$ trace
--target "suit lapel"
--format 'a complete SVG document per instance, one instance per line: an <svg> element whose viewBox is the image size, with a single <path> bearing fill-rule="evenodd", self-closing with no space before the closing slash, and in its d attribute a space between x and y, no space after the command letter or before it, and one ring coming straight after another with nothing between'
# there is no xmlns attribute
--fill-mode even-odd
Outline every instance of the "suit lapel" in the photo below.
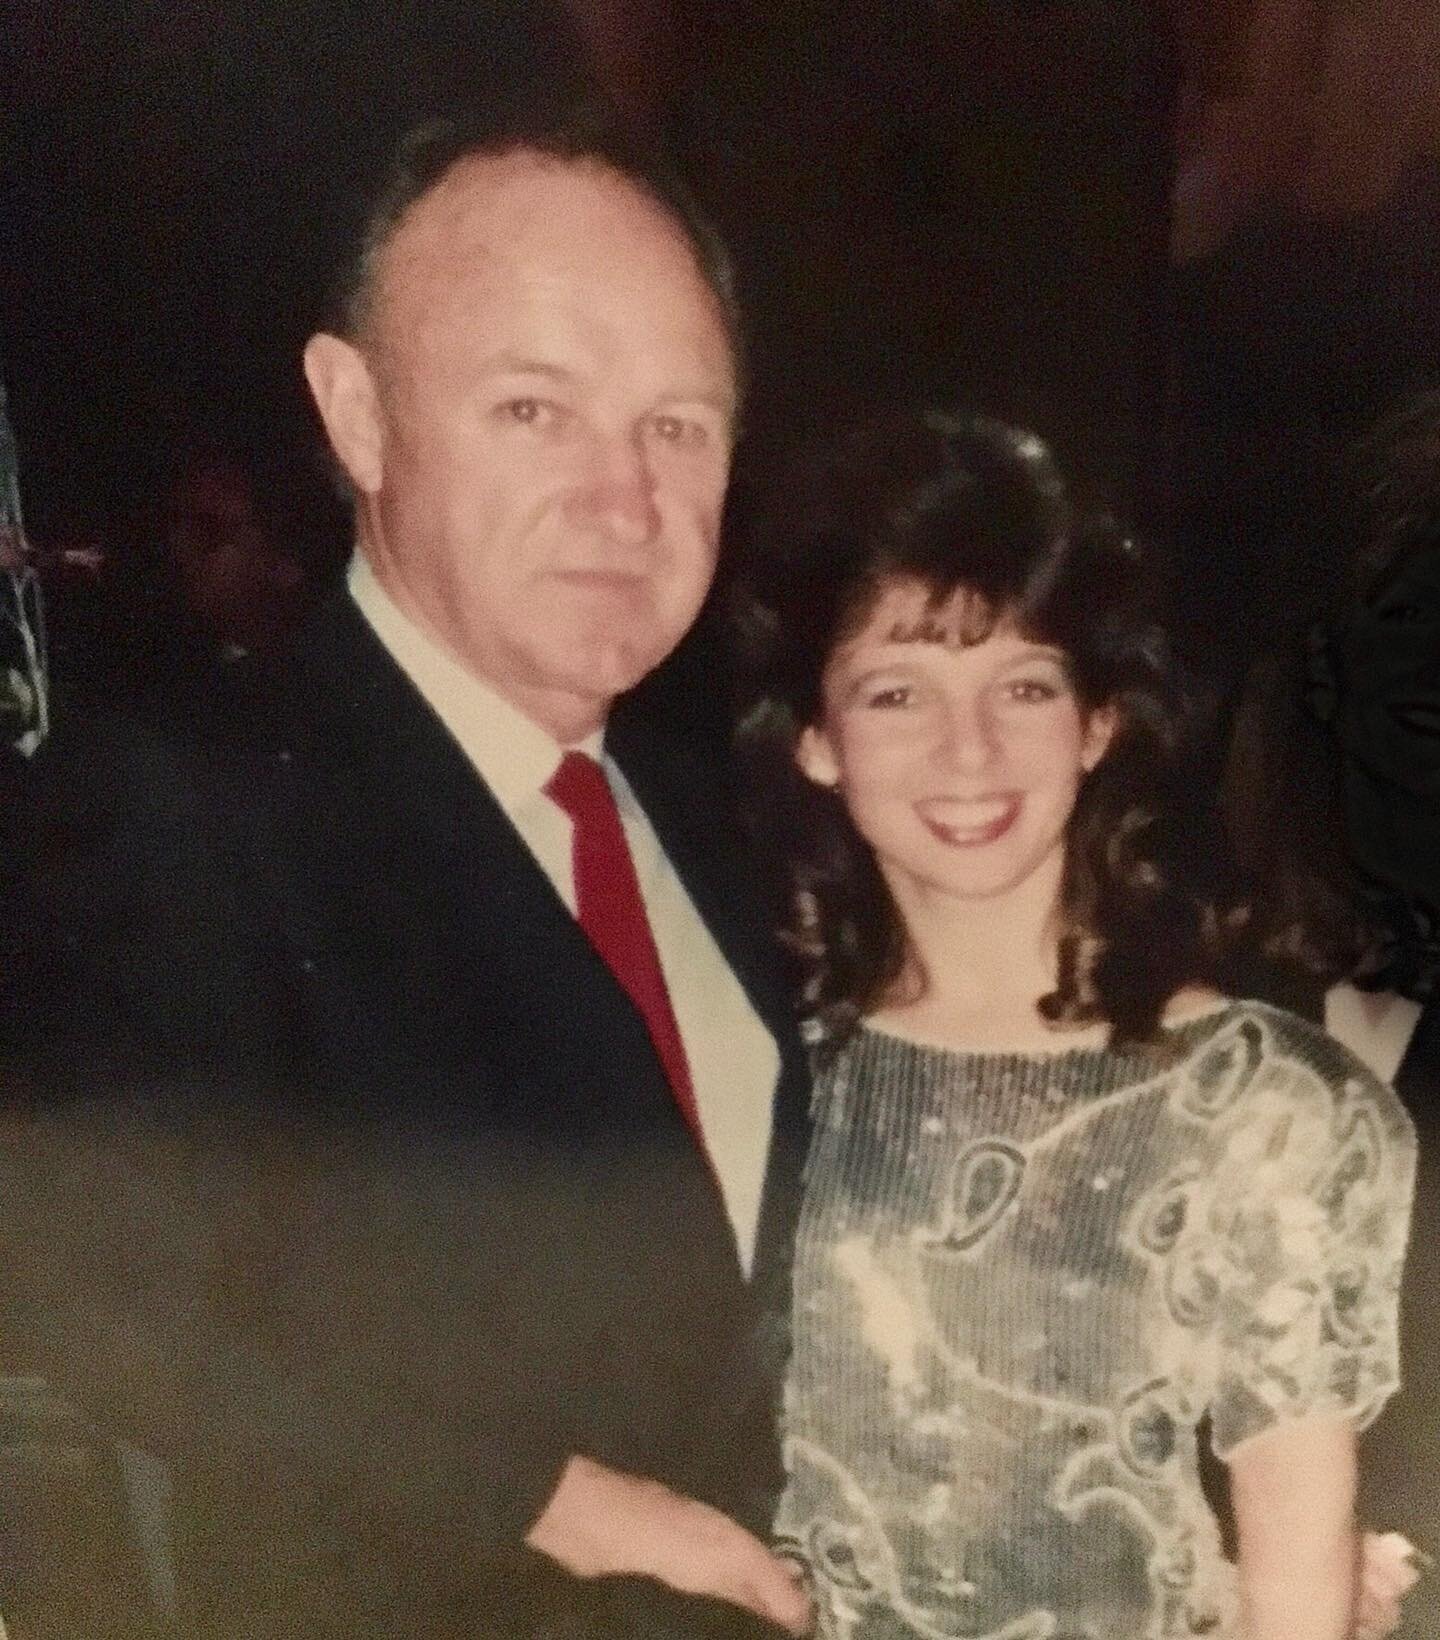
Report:
<svg viewBox="0 0 1440 1640"><path fill-rule="evenodd" d="M304 852L312 860L340 852L332 880L317 885L307 902L332 926L313 930L317 944L353 948L365 940L364 965L403 984L406 972L453 973L448 1017L435 1019L434 1054L482 1055L491 1065L516 1055L514 1087L537 1072L518 1056L541 1040L553 1045L543 1074L590 1123L609 1107L614 1119L650 1119L670 1105L644 1024L593 949L489 789L346 594L322 610L296 658L292 717L310 723L309 745L294 752L307 788L296 805L320 831ZM334 908L348 905L350 926L336 928ZM388 963L375 948L393 945ZM471 979L486 992L476 1000Z"/></svg>
<svg viewBox="0 0 1440 1640"><path fill-rule="evenodd" d="M455 976L449 1017L433 1020L433 1036L410 1051L501 1059L497 1085L510 1069L516 1089L534 1080L533 1063L502 1064L510 1042L517 1056L548 1040L557 1119L620 1142L630 1131L661 1132L690 1152L704 1175L639 1014L597 955L482 779L343 590L318 613L293 664L291 701L281 715L311 726L308 752L297 744L294 757L319 783L298 806L321 831L305 853L316 860L338 847L368 856L358 874L349 859L309 899L319 916L328 916L356 880L375 885L352 908L352 929L313 929L314 943L365 940L396 945L387 972L401 985L407 973L448 968ZM620 765L693 902L757 1012L779 1042L782 1063L756 1249L755 1275L787 1269L800 1169L808 1137L808 1079L759 896L742 892L747 872L721 774L683 742L621 710L607 733L607 748ZM467 976L480 975L491 993L481 1007L472 1003Z"/></svg>
<svg viewBox="0 0 1440 1640"><path fill-rule="evenodd" d="M664 730L652 728L621 711L607 733L607 748L624 772L662 846L696 908L760 1017L773 1029L780 1000L773 978L774 962L771 938L759 915L755 898L736 890L743 881L732 813L716 770Z"/></svg>
<svg viewBox="0 0 1440 1640"><path fill-rule="evenodd" d="M456 868L467 886L484 883L489 907L532 919L547 946L566 933L577 951L594 954L533 856L463 752L347 596L341 592L319 611L296 658L295 701L283 716L314 719L318 743L311 756L328 770L334 797L373 838L383 838L397 868L406 857ZM717 771L666 730L650 728L622 710L607 733L607 749L619 763L701 916L761 1017L773 1028L789 1011L777 982L772 934L759 914L758 897L735 892L745 873L731 810ZM611 978L616 998L625 995Z"/></svg>
<svg viewBox="0 0 1440 1640"><path fill-rule="evenodd" d="M792 1008L781 979L775 933L763 919L764 895L747 889L747 875L736 817L719 769L622 709L607 734L607 748L620 764L688 893L757 1012L778 1042L782 1061L774 1101L772 1136L760 1212L753 1269L755 1283L770 1289L773 1306L782 1317L788 1311L788 1280L802 1169L809 1141L809 1075Z"/></svg>

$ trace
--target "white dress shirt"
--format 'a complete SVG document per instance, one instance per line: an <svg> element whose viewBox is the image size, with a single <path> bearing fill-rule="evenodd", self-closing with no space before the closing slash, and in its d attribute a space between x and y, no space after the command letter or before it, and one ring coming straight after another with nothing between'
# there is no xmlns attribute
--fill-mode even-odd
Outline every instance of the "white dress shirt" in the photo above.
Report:
<svg viewBox="0 0 1440 1640"><path fill-rule="evenodd" d="M602 730L574 748L563 747L547 732L465 668L401 612L377 580L366 559L357 552L348 571L350 593L376 634L440 719L488 787L573 916L576 909L570 818L543 791L567 749L583 750L597 759L615 796L690 1069L700 1124L735 1234L743 1269L750 1271L770 1138L779 1056L775 1041L756 1013L696 909L618 766L604 752Z"/></svg>
<svg viewBox="0 0 1440 1640"><path fill-rule="evenodd" d="M1383 1082L1394 1082L1422 1012L1421 1004L1397 994L1362 992L1345 981L1330 988L1324 1000L1324 1023L1326 1031L1356 1054Z"/></svg>

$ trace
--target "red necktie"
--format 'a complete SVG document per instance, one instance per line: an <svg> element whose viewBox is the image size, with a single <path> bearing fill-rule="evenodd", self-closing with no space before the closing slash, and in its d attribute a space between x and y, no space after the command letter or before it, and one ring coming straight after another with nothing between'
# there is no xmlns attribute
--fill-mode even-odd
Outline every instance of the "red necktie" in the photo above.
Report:
<svg viewBox="0 0 1440 1640"><path fill-rule="evenodd" d="M583 931L643 1017L678 1106L703 1151L703 1137L688 1064L614 796L599 764L587 754L569 751L544 789L573 822L573 867L578 920Z"/></svg>

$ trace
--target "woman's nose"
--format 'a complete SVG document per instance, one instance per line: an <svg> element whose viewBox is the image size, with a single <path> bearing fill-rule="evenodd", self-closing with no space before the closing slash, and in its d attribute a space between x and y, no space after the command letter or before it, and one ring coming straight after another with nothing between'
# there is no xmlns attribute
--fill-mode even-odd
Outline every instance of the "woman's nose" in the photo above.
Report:
<svg viewBox="0 0 1440 1640"><path fill-rule="evenodd" d="M982 772L993 761L998 743L992 718L980 702L955 702L947 710L937 752L944 762L962 774Z"/></svg>

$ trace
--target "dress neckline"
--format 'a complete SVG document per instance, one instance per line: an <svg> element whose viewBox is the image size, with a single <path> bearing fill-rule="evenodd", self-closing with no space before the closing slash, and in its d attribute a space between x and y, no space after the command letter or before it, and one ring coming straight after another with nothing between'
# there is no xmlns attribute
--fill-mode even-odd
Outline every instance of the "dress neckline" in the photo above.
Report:
<svg viewBox="0 0 1440 1640"><path fill-rule="evenodd" d="M1148 1062L1153 1056L1150 1044L1138 1043L1115 1048L1103 1041L1080 1044L1057 1042L1053 1045L1032 1045L1004 1047L967 1048L909 1035L862 1019L856 1032L882 1043L892 1043L917 1052L973 1062L1026 1061L1062 1062L1094 1057L1114 1057ZM1202 1035L1204 1028L1220 1025L1234 1010L1254 1005L1235 998L1226 998L1211 1007L1161 1025L1158 1042L1180 1048Z"/></svg>

